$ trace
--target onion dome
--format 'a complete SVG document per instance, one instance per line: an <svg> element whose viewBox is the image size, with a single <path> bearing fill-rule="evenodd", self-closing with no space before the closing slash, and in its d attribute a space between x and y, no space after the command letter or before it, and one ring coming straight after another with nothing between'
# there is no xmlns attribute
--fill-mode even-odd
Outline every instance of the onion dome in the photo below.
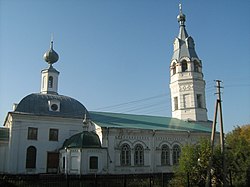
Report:
<svg viewBox="0 0 250 187"><path fill-rule="evenodd" d="M59 57L57 53L53 50L53 41L51 41L50 48L44 55L43 57L46 62L51 65L56 62L58 61Z"/></svg>
<svg viewBox="0 0 250 187"><path fill-rule="evenodd" d="M64 141L62 149L63 148L101 148L101 144L100 140L98 136L95 132L83 131L83 132L76 134L72 136Z"/></svg>

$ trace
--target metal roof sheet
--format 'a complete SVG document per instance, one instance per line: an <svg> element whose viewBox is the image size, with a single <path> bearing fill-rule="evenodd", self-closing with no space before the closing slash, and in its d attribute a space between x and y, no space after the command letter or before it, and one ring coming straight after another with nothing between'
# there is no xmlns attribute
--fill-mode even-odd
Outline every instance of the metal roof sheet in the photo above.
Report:
<svg viewBox="0 0 250 187"><path fill-rule="evenodd" d="M63 117L82 118L86 115L85 114L86 112L87 116L89 115L87 109L78 101L70 97L66 96L53 94L48 94L34 93L25 97L20 101L15 110L15 112L25 113L35 115L59 116ZM56 112L52 111L49 110L49 106L48 101L50 101L51 100L56 100L60 102L60 111Z"/></svg>
<svg viewBox="0 0 250 187"><path fill-rule="evenodd" d="M202 124L200 123L189 122L169 117L153 116L142 115L128 114L117 113L99 112L90 112L90 116L92 120L93 121L98 125L102 127L113 128L133 128L140 129L157 130L178 131L193 131L202 132L211 132L211 126Z"/></svg>
<svg viewBox="0 0 250 187"><path fill-rule="evenodd" d="M84 131L80 133L78 133L72 136L64 141L62 149L63 148L99 148L101 147L101 143L99 138L97 134L93 132Z"/></svg>

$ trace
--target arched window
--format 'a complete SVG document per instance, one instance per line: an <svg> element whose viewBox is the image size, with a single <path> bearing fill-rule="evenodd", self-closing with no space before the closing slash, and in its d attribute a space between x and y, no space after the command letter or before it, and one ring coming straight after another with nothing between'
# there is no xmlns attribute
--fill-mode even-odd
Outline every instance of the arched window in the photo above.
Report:
<svg viewBox="0 0 250 187"><path fill-rule="evenodd" d="M194 72L199 72L199 63L196 61L194 61Z"/></svg>
<svg viewBox="0 0 250 187"><path fill-rule="evenodd" d="M51 75L48 80L48 87L51 88L53 87L53 77Z"/></svg>
<svg viewBox="0 0 250 187"><path fill-rule="evenodd" d="M168 146L169 145L163 145L161 151L161 165L170 165L170 150Z"/></svg>
<svg viewBox="0 0 250 187"><path fill-rule="evenodd" d="M134 161L135 165L144 165L144 149L142 145L138 144L135 146Z"/></svg>
<svg viewBox="0 0 250 187"><path fill-rule="evenodd" d="M173 63L172 67L173 75L176 74L176 63Z"/></svg>
<svg viewBox="0 0 250 187"><path fill-rule="evenodd" d="M182 68L182 72L183 72L187 71L188 67L187 66L187 61L185 60L184 59L181 63Z"/></svg>
<svg viewBox="0 0 250 187"><path fill-rule="evenodd" d="M31 146L27 148L26 157L26 168L36 168L36 157L37 151L35 147L33 146Z"/></svg>
<svg viewBox="0 0 250 187"><path fill-rule="evenodd" d="M173 162L174 166L176 164L178 164L181 151L180 146L178 145L174 145L173 148Z"/></svg>
<svg viewBox="0 0 250 187"><path fill-rule="evenodd" d="M121 154L120 159L122 167L123 166L131 165L131 150L129 145L127 144L123 144L121 147Z"/></svg>

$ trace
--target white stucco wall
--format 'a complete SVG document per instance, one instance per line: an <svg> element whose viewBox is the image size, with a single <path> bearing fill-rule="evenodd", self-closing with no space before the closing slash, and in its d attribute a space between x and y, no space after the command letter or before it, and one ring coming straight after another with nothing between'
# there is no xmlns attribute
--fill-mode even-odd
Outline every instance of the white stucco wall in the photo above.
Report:
<svg viewBox="0 0 250 187"><path fill-rule="evenodd" d="M9 148L7 166L5 172L10 173L23 173L21 174L30 173L46 173L47 169L47 152L57 152L62 146L64 141L72 135L82 131L82 119L64 118L56 117L34 116L29 116L11 113L12 120L8 125L10 129L10 133ZM26 151L29 146L33 146L37 148L36 169L26 169ZM28 140L28 127L38 128L38 135L37 140ZM50 128L58 129L58 141L49 141L49 130Z"/></svg>
<svg viewBox="0 0 250 187"><path fill-rule="evenodd" d="M68 148L70 149L66 149L60 150L60 171L61 173L70 174L78 174L76 175L85 174L106 174L108 173L107 166L107 150L102 148ZM98 168L96 169L90 169L90 157L97 157L98 159ZM65 166L63 169L63 165Z"/></svg>

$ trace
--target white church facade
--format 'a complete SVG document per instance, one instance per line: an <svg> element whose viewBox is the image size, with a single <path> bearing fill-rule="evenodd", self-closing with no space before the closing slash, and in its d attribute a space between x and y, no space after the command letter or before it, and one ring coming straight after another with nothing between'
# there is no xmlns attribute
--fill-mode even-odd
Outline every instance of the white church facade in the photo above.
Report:
<svg viewBox="0 0 250 187"><path fill-rule="evenodd" d="M158 173L172 173L174 165L178 164L182 145L195 143L202 137L209 137L211 132L211 121L208 121L205 97L205 83L202 72L202 64L195 51L193 39L187 33L185 26L185 16L180 8L178 20L180 26L179 33L174 42L174 50L170 65L170 85L172 108L172 117L166 117L100 112L90 112L85 106L75 99L58 93L59 73L53 65L60 58L54 50L52 41L49 49L44 55L44 60L48 63L48 67L41 71L41 89L39 93L33 93L23 98L7 115L3 126L0 130L0 173L21 174L56 173L74 174L78 175L87 174L135 174Z"/></svg>

